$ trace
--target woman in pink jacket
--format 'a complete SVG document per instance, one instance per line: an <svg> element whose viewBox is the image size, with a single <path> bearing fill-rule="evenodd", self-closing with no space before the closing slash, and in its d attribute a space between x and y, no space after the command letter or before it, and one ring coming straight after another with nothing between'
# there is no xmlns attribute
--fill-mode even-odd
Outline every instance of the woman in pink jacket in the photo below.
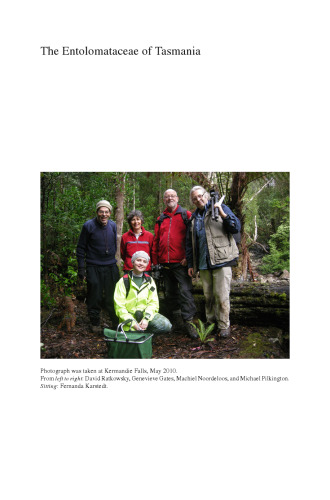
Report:
<svg viewBox="0 0 330 500"><path fill-rule="evenodd" d="M131 258L136 251L145 251L150 257L154 237L152 233L144 229L143 224L144 220L142 212L138 210L133 210L127 217L128 223L130 227L129 231L123 234L121 241L121 257L124 262L123 271L130 271L133 267ZM150 258L146 271L151 271L151 260Z"/></svg>

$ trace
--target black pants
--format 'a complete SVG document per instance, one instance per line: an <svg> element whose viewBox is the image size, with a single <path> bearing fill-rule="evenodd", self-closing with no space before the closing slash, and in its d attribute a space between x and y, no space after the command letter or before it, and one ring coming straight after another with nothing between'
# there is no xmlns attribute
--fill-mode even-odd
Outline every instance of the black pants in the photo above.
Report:
<svg viewBox="0 0 330 500"><path fill-rule="evenodd" d="M87 266L86 270L87 286L87 305L89 317L92 325L98 326L100 323L100 313L103 306L109 315L112 322L116 324L117 318L114 309L114 303L113 299L115 287L119 279L119 271L117 265L97 265Z"/></svg>
<svg viewBox="0 0 330 500"><path fill-rule="evenodd" d="M188 274L188 270L187 266L183 266L180 264L174 263L176 264L166 264L162 265L162 269L164 278L166 301L166 305L169 312L171 314L176 311L181 311L181 314L184 321L190 321L196 312L196 308L192 293L192 281Z"/></svg>

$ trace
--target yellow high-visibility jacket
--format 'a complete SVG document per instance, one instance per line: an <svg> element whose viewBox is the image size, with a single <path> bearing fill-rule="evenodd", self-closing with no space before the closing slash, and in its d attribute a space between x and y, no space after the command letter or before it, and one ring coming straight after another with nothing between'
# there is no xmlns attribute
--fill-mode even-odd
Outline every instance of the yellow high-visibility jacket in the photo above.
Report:
<svg viewBox="0 0 330 500"><path fill-rule="evenodd" d="M132 270L117 282L114 294L114 301L115 311L120 323L132 318L137 323L134 317L134 312L139 311L143 312L143 317L149 321L151 321L159 309L159 303L157 291L155 283L152 277L146 273L144 273L144 281L139 289L132 278ZM127 295L128 284L129 286L129 290Z"/></svg>

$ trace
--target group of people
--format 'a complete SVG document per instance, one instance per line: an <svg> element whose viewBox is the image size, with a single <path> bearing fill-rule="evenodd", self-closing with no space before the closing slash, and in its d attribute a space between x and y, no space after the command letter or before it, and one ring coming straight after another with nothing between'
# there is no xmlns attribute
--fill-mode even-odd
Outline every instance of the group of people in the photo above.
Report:
<svg viewBox="0 0 330 500"><path fill-rule="evenodd" d="M120 278L115 256L117 249L117 235L116 224L110 219L112 208L108 201L102 200L96 204L96 217L83 224L77 247L78 272L79 278L87 280L87 307L92 329L96 333L100 333L100 314L102 306L106 309L113 325L131 320L131 325L126 327L155 333L184 332L192 338L197 338L198 334L192 323L197 312L192 293L192 278L199 272L203 287L207 324L216 323L218 336L225 338L230 334L230 286L232 274L232 266L236 265L239 253L233 234L240 232L240 221L226 205L216 202L213 207L219 210L219 217L212 217L210 194L201 186L194 186L190 192L190 201L197 207L193 213L180 206L177 193L172 189L166 190L164 194L165 211L156 219L154 235L143 227L144 219L141 211L135 209L127 217L130 229L121 238L120 249L123 266L124 276ZM166 308L168 312L168 318L158 313L159 303L155 282L150 274L154 266L161 266L165 286Z"/></svg>

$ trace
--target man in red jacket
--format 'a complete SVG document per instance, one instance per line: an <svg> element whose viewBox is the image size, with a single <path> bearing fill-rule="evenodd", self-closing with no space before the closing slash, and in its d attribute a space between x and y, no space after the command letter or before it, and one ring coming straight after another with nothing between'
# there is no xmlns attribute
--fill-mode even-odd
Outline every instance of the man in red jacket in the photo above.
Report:
<svg viewBox="0 0 330 500"><path fill-rule="evenodd" d="M188 221L191 216L191 212L184 209L177 203L179 199L176 192L169 188L164 194L164 202L166 205L166 209L157 219L155 226L155 233L152 251L152 263L155 265L160 264L162 268L164 278L166 299L168 309L171 314L171 321L173 325L173 331L179 331L183 329L190 337L194 338L198 337L196 330L190 323L193 319L196 312L196 308L192 294L192 281L188 274L187 262L185 253L186 227Z"/></svg>

